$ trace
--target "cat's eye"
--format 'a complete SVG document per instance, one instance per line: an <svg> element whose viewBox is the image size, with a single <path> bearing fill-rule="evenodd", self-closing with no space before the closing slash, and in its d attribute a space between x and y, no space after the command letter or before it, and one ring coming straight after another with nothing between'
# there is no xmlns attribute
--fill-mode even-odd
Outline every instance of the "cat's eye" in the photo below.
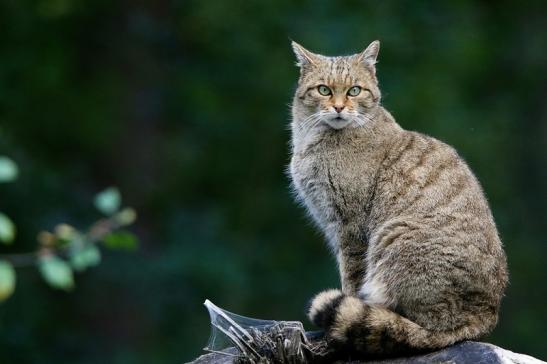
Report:
<svg viewBox="0 0 547 364"><path fill-rule="evenodd" d="M357 86L354 86L350 88L347 93L348 95L353 97L358 96L361 92L361 87Z"/></svg>
<svg viewBox="0 0 547 364"><path fill-rule="evenodd" d="M318 92L323 96L327 96L331 94L332 93L329 87L328 87L324 85L319 85L318 88Z"/></svg>

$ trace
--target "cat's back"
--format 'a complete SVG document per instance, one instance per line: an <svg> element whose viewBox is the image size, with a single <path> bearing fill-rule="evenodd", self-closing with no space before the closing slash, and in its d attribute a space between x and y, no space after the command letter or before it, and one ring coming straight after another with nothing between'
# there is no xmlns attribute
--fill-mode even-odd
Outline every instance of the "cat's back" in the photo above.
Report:
<svg viewBox="0 0 547 364"><path fill-rule="evenodd" d="M399 291L393 294L406 309L420 303L425 292L416 293L415 280L423 269L429 272L428 279L446 280L460 288L462 297L468 297L469 292L476 292L478 299L487 299L498 304L507 280L507 273L505 257L493 218L485 196L477 179L467 164L454 148L432 137L416 132L405 131L394 144L381 167L372 210L367 222L371 246L368 257L369 265L374 268L379 261L388 262L389 270L379 273L372 270L370 274L384 274L386 281L399 282ZM427 326L427 320L423 322L417 316L412 318ZM470 307L478 303L469 301Z"/></svg>
<svg viewBox="0 0 547 364"><path fill-rule="evenodd" d="M403 131L393 143L382 164L382 180L385 188L390 188L402 198L408 193L420 191L425 197L442 198L444 202L459 197L465 197L471 195L484 196L478 181L466 162L453 147L433 137L414 131Z"/></svg>
<svg viewBox="0 0 547 364"><path fill-rule="evenodd" d="M379 174L375 206L379 209L375 212L378 223L394 219L407 218L419 221L444 235L482 235L488 244L500 245L497 230L484 193L478 180L468 165L453 147L433 137L413 131L404 131L394 143L382 164Z"/></svg>

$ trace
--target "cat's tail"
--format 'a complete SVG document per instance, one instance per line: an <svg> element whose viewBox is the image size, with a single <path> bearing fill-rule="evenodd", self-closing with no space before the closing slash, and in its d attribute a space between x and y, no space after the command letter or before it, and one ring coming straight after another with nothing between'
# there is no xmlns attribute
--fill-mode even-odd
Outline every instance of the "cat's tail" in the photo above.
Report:
<svg viewBox="0 0 547 364"><path fill-rule="evenodd" d="M492 320L485 317L452 330L442 331L435 331L424 327L398 314L383 307L369 304L357 297L344 295L338 290L330 290L319 294L313 301L308 314L311 321L321 327L325 328L328 343L350 353L366 355L399 355L442 348L463 340L479 338L492 329Z"/></svg>

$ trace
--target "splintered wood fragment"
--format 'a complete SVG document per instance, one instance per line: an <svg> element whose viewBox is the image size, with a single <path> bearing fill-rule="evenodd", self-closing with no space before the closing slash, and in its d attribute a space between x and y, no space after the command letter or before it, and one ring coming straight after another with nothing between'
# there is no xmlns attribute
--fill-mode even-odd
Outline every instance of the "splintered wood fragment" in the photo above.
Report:
<svg viewBox="0 0 547 364"><path fill-rule="evenodd" d="M210 312L212 325L221 331L236 346L240 353L234 362L240 364L305 364L312 363L319 359L324 358L330 353L325 341L321 339L321 334L312 335L310 340L306 334L301 322L289 322L283 321L279 322L268 320L259 320L245 317L231 313L213 305L210 301L206 301L206 305Z"/></svg>
<svg viewBox="0 0 547 364"><path fill-rule="evenodd" d="M252 340L252 336L232 319L227 315L223 312L225 311L221 309L210 301L206 299L205 304L206 306L211 309L217 314L223 318L230 323L233 327L237 327L241 332L244 335L249 339Z"/></svg>
<svg viewBox="0 0 547 364"><path fill-rule="evenodd" d="M251 336L250 342L248 342L237 332L236 331L232 325L229 330L233 334L238 338L240 343L248 350L250 351L252 355L256 356L256 359L260 359L263 357L251 346L254 341L252 337Z"/></svg>
<svg viewBox="0 0 547 364"><path fill-rule="evenodd" d="M217 326L217 328L227 336L240 350L240 351L244 352L245 351L245 347L241 344L240 340L239 340L234 336L227 330L220 326Z"/></svg>
<svg viewBox="0 0 547 364"><path fill-rule="evenodd" d="M234 357L235 358L241 356L238 354L234 354L226 351L222 351L205 348L204 350L205 350L211 353L217 354Z"/></svg>

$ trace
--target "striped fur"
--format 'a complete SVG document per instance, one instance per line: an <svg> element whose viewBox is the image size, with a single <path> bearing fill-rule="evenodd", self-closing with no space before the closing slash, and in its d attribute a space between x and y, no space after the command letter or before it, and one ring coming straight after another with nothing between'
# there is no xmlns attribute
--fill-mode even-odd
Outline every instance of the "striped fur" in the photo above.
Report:
<svg viewBox="0 0 547 364"><path fill-rule="evenodd" d="M495 326L501 300L507 281L506 259L487 201L477 180L467 165L453 148L431 137L402 129L380 103L381 95L378 85L375 66L379 43L374 41L363 53L344 57L328 57L314 54L293 43L301 71L293 103L291 177L296 195L322 231L337 259L342 289L320 293L312 302L309 314L311 321L324 328L332 345L363 355L387 355L438 348L466 339L476 339L488 333ZM355 85L361 86L362 92L354 97L347 94L348 90ZM326 85L333 93L324 96L318 91L318 85Z"/></svg>
<svg viewBox="0 0 547 364"><path fill-rule="evenodd" d="M314 298L308 314L310 321L316 325L325 329L327 339L330 345L349 355L373 357L403 355L438 349L453 344L459 341L477 339L492 329L497 319L491 313L484 316L477 316L471 325L465 325L445 331L426 328L385 307L368 303L356 296L348 296L339 291L336 296L330 295L333 299L324 301L323 292Z"/></svg>

